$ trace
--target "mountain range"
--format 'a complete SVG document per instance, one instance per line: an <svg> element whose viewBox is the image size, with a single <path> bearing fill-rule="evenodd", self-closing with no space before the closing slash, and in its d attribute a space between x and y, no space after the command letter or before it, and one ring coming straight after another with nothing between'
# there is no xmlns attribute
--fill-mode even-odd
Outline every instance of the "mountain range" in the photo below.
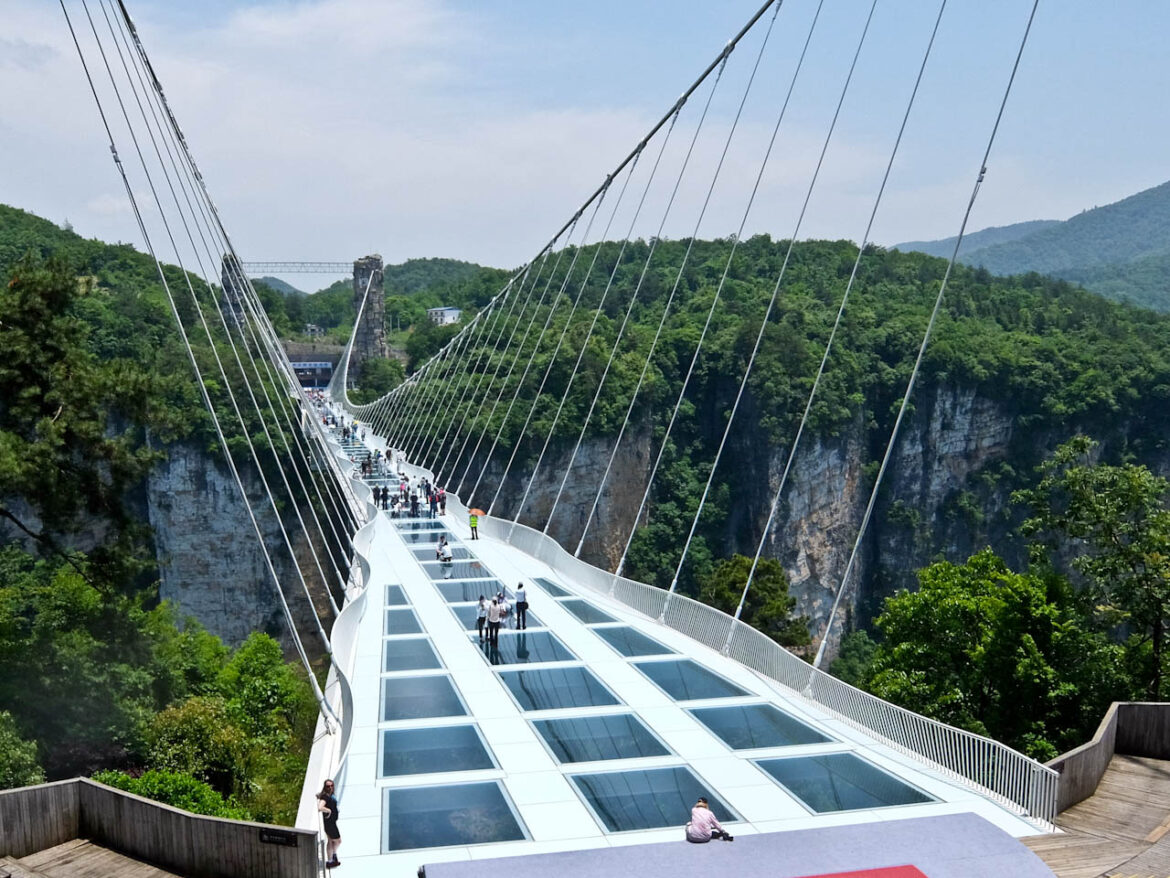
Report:
<svg viewBox="0 0 1170 878"><path fill-rule="evenodd" d="M1000 276L1037 272L1078 283L1101 295L1162 311L1170 311L1170 181L1105 206L1088 209L1065 221L1037 220L986 229L965 236L959 251L959 260ZM954 250L955 237L934 241L916 241L897 244L893 249L923 252L948 259Z"/></svg>

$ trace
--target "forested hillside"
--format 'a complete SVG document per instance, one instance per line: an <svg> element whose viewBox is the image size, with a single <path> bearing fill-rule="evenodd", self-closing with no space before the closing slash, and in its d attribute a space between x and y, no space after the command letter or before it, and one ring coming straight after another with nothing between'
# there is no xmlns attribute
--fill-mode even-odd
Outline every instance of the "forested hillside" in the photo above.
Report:
<svg viewBox="0 0 1170 878"><path fill-rule="evenodd" d="M232 653L215 637L158 600L158 570L151 530L140 512L144 481L175 441L208 447L212 436L152 260L129 247L86 240L22 211L0 205L0 776L0 788L118 769L147 773L141 782L104 775L148 795L198 810L284 822L292 819L316 708L304 674L284 662L279 643L259 632ZM184 286L180 271L166 269L174 288Z"/></svg>
<svg viewBox="0 0 1170 878"><path fill-rule="evenodd" d="M298 733L309 716L300 679L261 640L231 655L198 628L177 626L171 610L157 604L149 537L123 501L155 458L140 439L145 433L208 442L205 422L150 262L129 248L86 241L21 211L0 212L4 323L0 330L0 482L6 486L5 508L25 531L26 543L4 549L0 606L0 752L10 754L5 782L106 768L176 772L141 787L202 802L189 783L211 783L219 807L265 816L287 813L276 792L295 773ZM1042 754L1081 736L1102 700L1166 693L1156 620L1170 602L1140 601L1138 579L1132 592L1112 593L1101 568L1070 566L1069 541L1092 538L1043 499L1060 494L1063 474L1091 464L1170 468L1170 318L1110 302L1065 282L1031 274L1007 279L962 266L954 273L924 365L904 443L878 510L847 615L854 630L877 620L878 651L850 639L857 679L892 698ZM620 475L624 489L640 492L727 263L730 240L630 243L619 266L616 241L585 248L568 283L557 282L543 304L504 323L552 318L529 371L516 370L505 389L526 403L507 417L447 397L432 429L452 442L484 429L501 439L493 462L480 453L487 499L502 481L499 515L515 515L522 481L532 474L545 434L556 425L541 485L560 481L630 300L631 318L586 433L590 446L602 452L615 440L668 300L671 304L626 434L640 449ZM852 506L873 478L945 267L941 258L869 247L811 415L807 442L745 618L783 643L800 647L820 606L789 596L789 579L798 568L822 591L836 586L827 552L847 547L854 519L822 525L797 492L840 469ZM678 587L725 609L733 609L770 503L858 248L850 242L810 241L796 245ZM788 243L759 236L740 242L628 559L627 573L664 587L671 579ZM507 272L478 269L405 296L386 290L401 315L439 303L479 309L506 284ZM996 659L984 670L1011 692L1017 672L1034 680L1044 716L1019 716L962 670L978 656ZM971 602L972 614L939 620L932 608L884 601L939 556L949 565L922 573L924 600ZM973 619L1000 638L954 645L952 677L913 664L937 653L933 632L976 632ZM971 450L921 447L955 421L953 437L981 427L978 418L994 420L1003 442L979 436ZM402 331L414 368L448 336L423 320ZM1157 524L1166 486L1152 474L1134 501ZM600 468L596 459L568 470L573 490L587 503ZM605 545L620 544L637 506L616 500ZM565 503L549 532L573 545L584 522ZM86 555L73 550L70 539L100 519L111 535ZM1077 432L1098 437L1101 446L1071 450L1045 473L1037 468ZM573 297L584 291L547 384L537 393ZM1026 663L1012 645L1021 606L1034 650ZM921 460L962 471L938 493ZM258 675L274 698L256 706L243 694ZM525 510L521 519L543 527L548 495ZM289 322L288 298L268 289L264 302ZM1028 569L1027 540L1044 542L1044 563ZM348 283L319 300L353 303ZM484 349L484 368L503 376L497 352ZM537 403L526 439L518 438L531 399ZM1090 677L1073 678L1073 660L1083 655ZM607 301L592 337L588 326L603 294ZM611 568L617 559L591 547L593 560ZM506 474L502 462L519 441L514 469ZM1102 472L1107 478L1138 478L1121 468ZM27 698L27 679L38 680L37 698ZM990 543L995 556L966 558Z"/></svg>
<svg viewBox="0 0 1170 878"><path fill-rule="evenodd" d="M1010 275L1033 271L1077 282L1102 295L1165 311L1170 309L1170 181L1106 206L1086 210L1064 222L1039 221L973 233L964 240L959 259L970 265L983 267L995 274ZM897 245L898 250L916 250L950 258L954 238L932 242L911 242ZM1007 240L994 240L1007 235Z"/></svg>

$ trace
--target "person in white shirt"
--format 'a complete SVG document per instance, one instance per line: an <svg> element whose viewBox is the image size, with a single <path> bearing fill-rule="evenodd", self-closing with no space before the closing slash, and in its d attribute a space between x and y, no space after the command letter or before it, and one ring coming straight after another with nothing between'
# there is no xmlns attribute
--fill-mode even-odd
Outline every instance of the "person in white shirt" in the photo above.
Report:
<svg viewBox="0 0 1170 878"><path fill-rule="evenodd" d="M484 639L484 629L488 614L488 605L484 595L480 595L478 600L476 626L481 644Z"/></svg>
<svg viewBox="0 0 1170 878"><path fill-rule="evenodd" d="M498 599L493 599L487 610L488 631L489 642L494 645L498 645L500 622L502 616L500 603Z"/></svg>
<svg viewBox="0 0 1170 878"><path fill-rule="evenodd" d="M522 630L526 628L526 615L528 607L528 603L526 597L526 590L523 582L519 583L515 592L516 605L516 616L517 628Z"/></svg>

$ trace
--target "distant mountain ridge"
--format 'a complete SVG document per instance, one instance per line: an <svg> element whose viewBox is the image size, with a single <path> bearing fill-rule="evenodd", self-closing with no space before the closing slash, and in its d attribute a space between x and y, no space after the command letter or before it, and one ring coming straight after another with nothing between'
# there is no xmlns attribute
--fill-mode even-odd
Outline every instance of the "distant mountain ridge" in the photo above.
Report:
<svg viewBox="0 0 1170 878"><path fill-rule="evenodd" d="M1062 224L1060 220L1032 220L999 227L991 227L965 235L959 254L960 260L967 261L965 257L975 251L996 245L1011 242L1046 228ZM922 252L935 256L949 259L953 252L956 236L934 241L915 241L898 244L893 248L904 252L913 251Z"/></svg>
<svg viewBox="0 0 1170 878"><path fill-rule="evenodd" d="M1014 275L1033 271L1076 282L1108 298L1122 300L1163 311L1170 311L1170 181L1110 204L1085 211L1065 221L1035 221L985 230L966 236L958 258L966 264L982 267L997 275ZM954 246L954 238L930 242L918 241L895 245L895 250L924 252L949 258Z"/></svg>

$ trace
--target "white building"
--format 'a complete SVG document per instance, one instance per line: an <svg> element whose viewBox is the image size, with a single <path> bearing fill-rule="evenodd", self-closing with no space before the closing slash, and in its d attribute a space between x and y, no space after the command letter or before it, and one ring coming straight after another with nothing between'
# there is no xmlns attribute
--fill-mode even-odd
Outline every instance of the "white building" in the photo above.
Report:
<svg viewBox="0 0 1170 878"><path fill-rule="evenodd" d="M432 322L440 326L458 323L461 317L462 310L454 307L444 306L445 307L432 308L427 310L427 317Z"/></svg>

